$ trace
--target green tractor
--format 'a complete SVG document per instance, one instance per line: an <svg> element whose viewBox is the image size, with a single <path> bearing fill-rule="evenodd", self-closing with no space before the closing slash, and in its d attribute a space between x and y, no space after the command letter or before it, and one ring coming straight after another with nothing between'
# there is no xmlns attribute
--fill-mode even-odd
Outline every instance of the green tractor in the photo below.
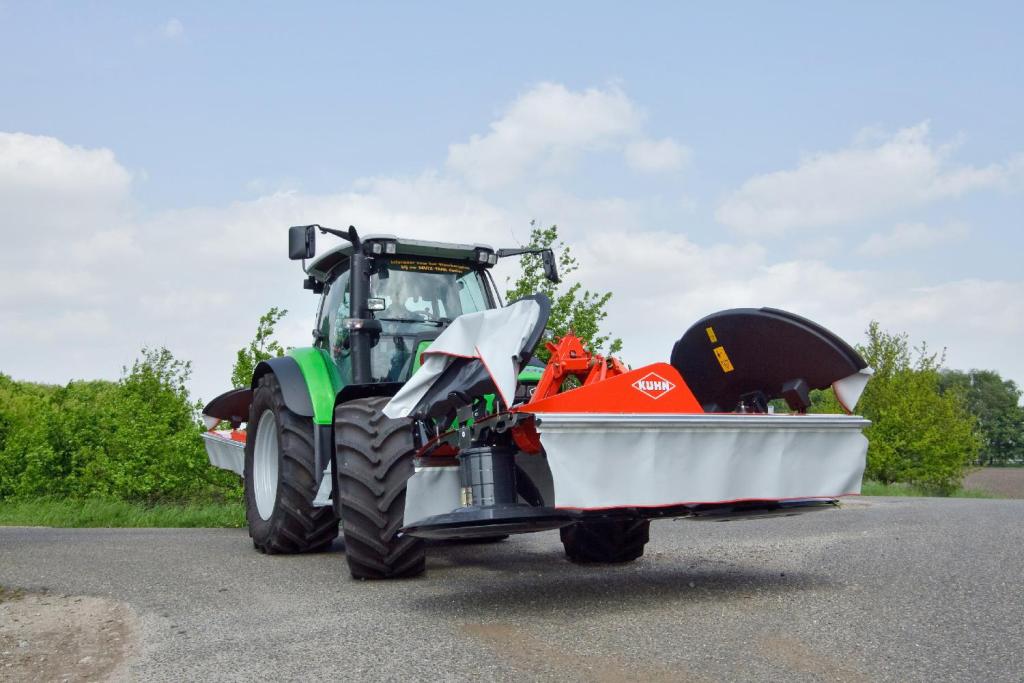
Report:
<svg viewBox="0 0 1024 683"><path fill-rule="evenodd" d="M872 372L854 348L820 325L792 313L771 308L741 308L715 312L695 322L671 348L671 359L634 368L592 352L572 332L545 344L551 355L542 369L532 360L551 315L551 301L538 293L501 306L489 269L502 257L528 251L372 237L314 226L291 228L290 257L312 259L317 229L346 240L306 265L306 287L321 295L313 345L258 364L249 387L225 393L205 407L209 427L228 420L234 428L205 434L210 461L243 476L249 532L257 549L271 554L323 550L335 539L341 521L348 564L354 578L376 579L416 576L425 570L425 540L489 539L558 529L567 558L574 563L627 563L643 555L651 520L736 519L792 515L835 508L839 496L859 494L868 444L861 431L870 423L857 415L809 415L811 391L829 388L851 414ZM549 280L558 281L551 250L531 250L539 253ZM781 401L789 411L772 414Z"/></svg>
<svg viewBox="0 0 1024 683"><path fill-rule="evenodd" d="M325 550L338 535L339 519L343 522L347 561L354 578L387 578L417 575L424 570L423 540L399 535L407 481L412 474L413 436L405 421L386 418L381 409L420 366L423 352L457 316L501 307L501 301L490 270L500 258L528 253L540 254L547 278L559 282L553 252L549 249L493 249L489 246L429 242L377 235L361 238L354 227L342 231L311 224L289 228L289 258L303 261L304 287L319 296L312 346L290 349L285 356L261 362L254 371L250 387L233 390L215 398L203 410L208 425L229 421L233 431L204 434L211 463L243 477L248 530L256 549L264 553L298 553ZM315 246L316 231L342 238L342 243L317 256ZM521 392L537 382L544 364L523 366ZM489 394L473 408L479 416L496 410L494 395Z"/></svg>

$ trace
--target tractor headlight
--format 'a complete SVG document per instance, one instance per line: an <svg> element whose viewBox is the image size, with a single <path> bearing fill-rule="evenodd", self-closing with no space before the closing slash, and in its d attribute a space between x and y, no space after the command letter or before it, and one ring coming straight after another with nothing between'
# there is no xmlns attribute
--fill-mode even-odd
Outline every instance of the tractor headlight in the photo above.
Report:
<svg viewBox="0 0 1024 683"><path fill-rule="evenodd" d="M387 241L383 240L379 241L376 240L368 243L368 248L373 255L380 255L382 254L393 255L397 253L397 243L394 241Z"/></svg>

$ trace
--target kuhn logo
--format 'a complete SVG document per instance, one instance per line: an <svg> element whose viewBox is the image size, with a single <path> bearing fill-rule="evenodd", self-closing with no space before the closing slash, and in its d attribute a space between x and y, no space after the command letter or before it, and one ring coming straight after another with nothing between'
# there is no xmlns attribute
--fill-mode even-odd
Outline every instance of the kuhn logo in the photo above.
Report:
<svg viewBox="0 0 1024 683"><path fill-rule="evenodd" d="M675 385L657 374L652 372L632 384L635 389L655 400L674 389Z"/></svg>

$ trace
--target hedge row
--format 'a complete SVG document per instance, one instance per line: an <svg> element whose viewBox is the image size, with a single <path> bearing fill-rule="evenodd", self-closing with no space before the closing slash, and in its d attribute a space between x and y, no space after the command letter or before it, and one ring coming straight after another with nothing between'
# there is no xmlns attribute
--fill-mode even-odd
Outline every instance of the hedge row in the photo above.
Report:
<svg viewBox="0 0 1024 683"><path fill-rule="evenodd" d="M141 502L241 499L241 486L237 476L209 466L200 436L202 427L186 386L191 364L175 359L167 349L143 349L142 355L118 381L74 381L62 387L18 382L0 373L0 500L48 496L88 497Z"/></svg>

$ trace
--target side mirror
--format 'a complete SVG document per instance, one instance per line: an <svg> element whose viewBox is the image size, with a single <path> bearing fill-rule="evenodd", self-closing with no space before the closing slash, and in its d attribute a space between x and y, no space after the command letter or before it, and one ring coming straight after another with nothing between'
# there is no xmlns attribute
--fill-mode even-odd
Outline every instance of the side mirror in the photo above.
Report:
<svg viewBox="0 0 1024 683"><path fill-rule="evenodd" d="M289 258L292 260L298 260L312 258L315 254L315 226L309 225L307 226L294 226L289 228Z"/></svg>
<svg viewBox="0 0 1024 683"><path fill-rule="evenodd" d="M541 252L543 270L546 278L554 284L559 284L561 281L557 271L557 264L554 253L551 249L546 249Z"/></svg>

